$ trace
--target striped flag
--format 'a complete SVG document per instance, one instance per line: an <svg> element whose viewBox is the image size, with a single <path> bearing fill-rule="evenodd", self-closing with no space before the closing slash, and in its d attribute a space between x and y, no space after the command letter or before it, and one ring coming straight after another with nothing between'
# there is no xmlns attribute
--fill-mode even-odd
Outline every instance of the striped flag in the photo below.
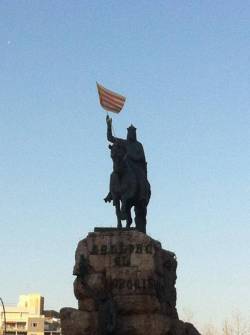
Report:
<svg viewBox="0 0 250 335"><path fill-rule="evenodd" d="M100 102L101 105L105 110L117 113L119 113L122 109L124 105L126 99L125 97L114 92L113 91L109 90L97 83L97 86Z"/></svg>

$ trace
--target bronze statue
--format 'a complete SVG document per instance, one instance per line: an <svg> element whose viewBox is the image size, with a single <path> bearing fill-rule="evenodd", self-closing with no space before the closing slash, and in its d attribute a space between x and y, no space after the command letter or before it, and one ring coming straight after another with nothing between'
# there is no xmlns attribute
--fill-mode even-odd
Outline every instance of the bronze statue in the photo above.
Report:
<svg viewBox="0 0 250 335"><path fill-rule="evenodd" d="M126 227L129 229L132 223L131 208L134 207L135 213L135 224L137 230L146 233L146 221L147 207L151 194L150 185L147 179L147 165L142 144L137 141L136 133L136 129L132 124L127 130L127 139L121 139L113 136L112 131L112 120L108 115L106 119L107 125L107 140L114 144L109 146L111 153L111 157L113 161L113 171L110 177L110 190L104 201L110 203L112 199L116 210L118 228L122 228L121 220L126 220Z"/></svg>

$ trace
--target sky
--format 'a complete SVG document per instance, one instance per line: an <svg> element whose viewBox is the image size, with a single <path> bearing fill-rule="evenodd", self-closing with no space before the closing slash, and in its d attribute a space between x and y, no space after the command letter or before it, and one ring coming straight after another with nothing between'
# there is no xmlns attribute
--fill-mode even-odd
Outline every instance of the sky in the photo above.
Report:
<svg viewBox="0 0 250 335"><path fill-rule="evenodd" d="M148 210L147 232L152 238L161 241L163 247L176 253L178 261L177 295L179 315L185 317L186 310L192 313L196 323L221 322L235 311L248 316L250 301L250 251L249 247L250 233L250 154L250 99L249 90L250 68L250 3L246 1L167 1L115 1L1 0L0 5L0 229L1 236L0 253L0 295L8 305L16 303L20 294L39 292L44 296L47 310L76 305L72 287L73 279L74 252L78 242L97 226L114 226L116 222L114 207L102 201L108 192L109 178L112 167L106 134L105 112L100 108L95 81L127 97L125 107L119 115L112 115L116 136L126 137L126 128L132 123L136 126L138 139L144 145L152 194Z"/></svg>

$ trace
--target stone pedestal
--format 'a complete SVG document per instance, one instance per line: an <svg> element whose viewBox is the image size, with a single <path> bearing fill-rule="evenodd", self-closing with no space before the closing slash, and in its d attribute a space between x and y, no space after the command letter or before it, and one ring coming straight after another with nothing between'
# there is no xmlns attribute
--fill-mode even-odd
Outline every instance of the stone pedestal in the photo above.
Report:
<svg viewBox="0 0 250 335"><path fill-rule="evenodd" d="M74 292L78 302L78 310L64 307L61 311L62 335L106 335L110 334L117 335L195 335L199 334L192 325L179 320L176 308L176 291L175 287L177 263L175 254L161 248L161 244L143 233L133 230L123 230L99 228L79 242L76 252L74 272L76 278L74 284Z"/></svg>

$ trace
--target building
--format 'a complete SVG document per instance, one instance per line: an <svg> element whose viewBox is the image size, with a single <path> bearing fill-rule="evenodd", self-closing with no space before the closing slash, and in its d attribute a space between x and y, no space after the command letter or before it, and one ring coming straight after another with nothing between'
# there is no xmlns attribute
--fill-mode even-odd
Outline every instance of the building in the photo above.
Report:
<svg viewBox="0 0 250 335"><path fill-rule="evenodd" d="M51 310L47 310L49 311L44 311L45 320L44 329L44 335L61 335L61 328L60 321L60 317L58 312Z"/></svg>
<svg viewBox="0 0 250 335"><path fill-rule="evenodd" d="M60 321L58 313L50 314L46 315L44 311L44 298L39 294L30 294L26 295L20 295L18 305L14 307L5 306L6 326L6 335L61 335L60 326ZM5 321L3 309L0 307L0 334L4 334L5 325Z"/></svg>

